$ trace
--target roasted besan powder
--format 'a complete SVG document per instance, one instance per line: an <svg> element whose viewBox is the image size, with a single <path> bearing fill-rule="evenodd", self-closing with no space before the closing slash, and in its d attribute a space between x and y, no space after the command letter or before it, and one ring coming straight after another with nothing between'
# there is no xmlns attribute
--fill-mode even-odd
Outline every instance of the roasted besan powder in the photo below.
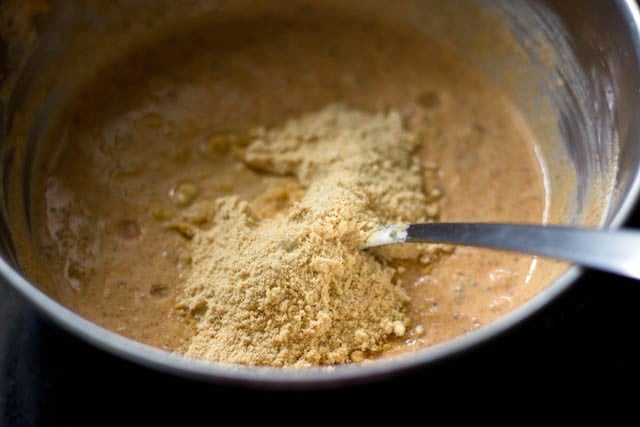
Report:
<svg viewBox="0 0 640 427"><path fill-rule="evenodd" d="M432 262L446 247L439 245L407 245L364 251L360 248L368 232L382 224L431 221L437 214L436 207L427 201L420 162L415 155L418 137L404 129L401 115L395 111L374 114L358 111L339 105L331 105L320 111L289 121L279 128L258 131L243 155L246 165L267 175L290 177L249 202L234 196L222 197L208 203L212 212L211 228L196 231L191 241L192 271L186 281L184 296L177 307L196 323L196 332L186 351L187 356L231 363L277 366L306 366L361 361L382 350L390 338L403 336L410 324L405 310L410 298L396 279L398 259ZM280 211L271 212L274 200L283 202Z"/></svg>

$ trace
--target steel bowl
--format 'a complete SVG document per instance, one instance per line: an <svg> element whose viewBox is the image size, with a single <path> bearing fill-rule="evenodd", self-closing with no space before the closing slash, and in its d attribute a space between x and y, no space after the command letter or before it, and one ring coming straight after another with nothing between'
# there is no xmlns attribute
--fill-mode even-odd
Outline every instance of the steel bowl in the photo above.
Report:
<svg viewBox="0 0 640 427"><path fill-rule="evenodd" d="M245 10L296 16L314 7L364 17L379 13L392 13L454 50L506 91L532 127L550 171L547 177L556 211L553 221L619 228L637 201L640 182L640 15L634 0L615 0L596 2L542 0L455 0L404 0L391 3L380 0L357 2L294 0L287 2L265 0L211 1L185 3L165 1L77 2L53 1L49 7L29 7L29 2L9 1L0 6L0 153L0 285L12 287L47 318L64 329L108 352L165 373L209 382L230 383L267 388L311 388L370 381L409 370L429 366L492 339L531 316L572 285L582 272L578 267L560 267L544 289L521 306L497 320L463 336L402 356L379 359L371 363L301 369L284 369L216 364L192 360L140 343L103 328L65 308L23 275L17 261L20 251L29 250L31 181L35 157L54 117L59 114L75 84L82 80L83 65L112 54L106 47L145 36L146 30L171 21L197 19L209 15L223 17Z"/></svg>

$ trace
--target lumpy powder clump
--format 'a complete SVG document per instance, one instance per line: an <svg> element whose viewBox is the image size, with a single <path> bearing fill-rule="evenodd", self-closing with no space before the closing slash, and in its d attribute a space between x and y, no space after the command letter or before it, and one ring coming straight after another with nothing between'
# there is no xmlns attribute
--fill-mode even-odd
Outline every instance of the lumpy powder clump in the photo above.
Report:
<svg viewBox="0 0 640 427"><path fill-rule="evenodd" d="M203 202L211 212L211 227L195 230L191 240L192 270L186 281L184 295L178 306L187 318L194 320L196 331L186 351L187 356L231 363L279 366L302 366L360 361L382 350L389 339L403 336L409 325L407 311L408 295L397 280L396 260L414 259L429 264L441 247L433 245L390 247L375 251L362 251L361 246L368 233L377 226L403 222L431 221L438 211L426 199L421 166L415 154L417 137L405 129L399 112L370 114L335 104L290 121L278 128L255 130L251 141L242 154L246 166L274 177L274 184L253 200L242 200L234 195Z"/></svg>

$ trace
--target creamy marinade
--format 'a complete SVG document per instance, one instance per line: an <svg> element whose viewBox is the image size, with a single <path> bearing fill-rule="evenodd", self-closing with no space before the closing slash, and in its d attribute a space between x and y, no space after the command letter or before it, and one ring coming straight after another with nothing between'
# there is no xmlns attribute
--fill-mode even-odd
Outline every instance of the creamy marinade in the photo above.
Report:
<svg viewBox="0 0 640 427"><path fill-rule="evenodd" d="M294 169L284 171L247 160L262 132L276 132L288 123L334 108L371 118L396 117L400 132L412 146L409 158L419 166L413 171L422 181L423 214L404 220L489 221L541 222L545 211L545 190L532 136L516 110L498 89L450 52L413 30L349 21L321 20L304 22L268 20L219 23L214 31L182 34L127 54L88 81L59 123L64 130L64 142L55 162L38 177L33 206L35 242L42 259L22 259L27 274L47 262L51 280L41 285L66 306L101 325L142 342L197 357L244 363L284 365L349 362L404 352L452 338L487 323L517 306L537 291L529 277L536 272L530 256L459 247L452 254L446 247L432 258L379 256L373 262L385 271L400 309L383 327L363 327L365 335L378 330L376 337L353 342L315 341L316 355L335 343L332 357L287 352L296 343L309 348L303 335L290 341L284 331L276 355L252 358L251 330L244 337L243 351L228 355L207 351L207 345L222 329L218 319L235 318L228 307L211 313L211 300L201 303L191 285L204 257L193 246L216 227L215 217L230 206L226 220L249 206L260 219L291 215L312 186ZM330 321L341 323L344 316L334 313ZM390 200L379 199L374 212ZM401 202L394 205L402 217ZM324 263L318 271L331 271Z"/></svg>

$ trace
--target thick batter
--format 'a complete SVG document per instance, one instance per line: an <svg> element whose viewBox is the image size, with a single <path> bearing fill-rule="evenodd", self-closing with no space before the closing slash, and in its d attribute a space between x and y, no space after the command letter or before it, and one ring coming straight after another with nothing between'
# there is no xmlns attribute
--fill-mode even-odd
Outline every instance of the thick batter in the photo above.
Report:
<svg viewBox="0 0 640 427"><path fill-rule="evenodd" d="M188 31L146 45L125 56L88 81L61 123L65 139L52 167L41 174L33 208L35 241L51 272L51 282L43 285L50 294L78 313L125 336L169 350L184 351L194 333L194 326L175 309L192 266L188 245L190 229L176 220L192 202L234 194L248 201L261 198L276 178L249 168L241 161L243 148L251 137L246 131L256 126L270 126L338 101L363 111L399 110L408 128L422 136L421 156L430 199L439 206L440 220L542 222L547 208L540 161L534 156L534 141L519 114L498 90L451 53L412 30L357 22L320 20L301 23L268 20L229 22L207 31ZM440 342L490 322L536 293L536 261L532 257L461 247L429 269L410 263L403 264L401 281L410 297L410 329L381 354L392 354ZM24 265L26 271L39 267Z"/></svg>

